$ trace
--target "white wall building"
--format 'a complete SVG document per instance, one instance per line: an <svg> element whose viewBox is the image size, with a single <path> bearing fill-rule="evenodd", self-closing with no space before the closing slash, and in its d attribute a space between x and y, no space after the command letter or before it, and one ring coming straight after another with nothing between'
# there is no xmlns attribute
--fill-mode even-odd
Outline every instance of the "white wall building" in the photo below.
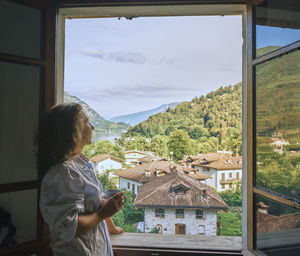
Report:
<svg viewBox="0 0 300 256"><path fill-rule="evenodd" d="M146 156L155 157L154 153L153 152L141 151L135 150L131 150L129 151L125 151L124 155L125 157L125 162L126 164L130 164L132 166L136 166L136 165L139 161L139 159L144 157Z"/></svg>
<svg viewBox="0 0 300 256"><path fill-rule="evenodd" d="M95 166L95 170L100 174L104 173L108 170L118 170L122 169L122 163L125 161L121 159L110 155L104 154L100 154L90 158L90 160ZM114 176L112 173L110 175L111 177Z"/></svg>
<svg viewBox="0 0 300 256"><path fill-rule="evenodd" d="M119 188L122 190L133 191L135 195L136 194L137 194L139 189L142 184L142 183L137 182L137 181L132 180L121 177L119 177Z"/></svg>
<svg viewBox="0 0 300 256"><path fill-rule="evenodd" d="M224 191L230 189L237 189L241 185L242 177L242 156L232 156L231 153L217 152L218 153L213 153L203 154L199 156L195 157L189 157L182 162L194 168L200 172L204 174L209 175L211 179L204 180L206 184L213 187L218 191Z"/></svg>

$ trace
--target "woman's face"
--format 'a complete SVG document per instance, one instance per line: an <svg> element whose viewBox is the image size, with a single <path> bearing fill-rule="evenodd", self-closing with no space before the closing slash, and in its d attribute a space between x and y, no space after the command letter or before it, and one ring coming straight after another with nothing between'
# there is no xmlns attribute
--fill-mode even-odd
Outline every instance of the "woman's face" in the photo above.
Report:
<svg viewBox="0 0 300 256"><path fill-rule="evenodd" d="M81 139L80 143L83 148L86 145L91 144L92 140L92 132L94 129L94 127L90 124L89 119L85 113L83 112L85 111L81 111L79 114L80 125L81 135Z"/></svg>

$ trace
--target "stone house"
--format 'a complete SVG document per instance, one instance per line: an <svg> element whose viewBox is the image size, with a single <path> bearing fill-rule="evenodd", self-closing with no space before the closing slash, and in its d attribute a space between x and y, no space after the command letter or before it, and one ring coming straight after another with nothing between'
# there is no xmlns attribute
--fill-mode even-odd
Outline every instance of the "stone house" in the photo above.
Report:
<svg viewBox="0 0 300 256"><path fill-rule="evenodd" d="M180 171L176 170L161 177L158 177L141 186L140 190L135 200L135 207L145 209L144 216L144 229L147 234L156 228L163 234L178 234L215 236L217 233L217 211L229 209L227 205L213 188L204 184L203 183L188 176Z"/></svg>
<svg viewBox="0 0 300 256"><path fill-rule="evenodd" d="M206 184L212 186L218 191L224 191L228 189L236 189L241 186L242 176L242 156L232 156L231 153L226 153L214 152L212 153L202 154L198 156L189 156L180 162L185 166L189 166L195 169L204 174L208 175L212 177L212 179L206 180Z"/></svg>
<svg viewBox="0 0 300 256"><path fill-rule="evenodd" d="M203 181L212 177L201 173L194 169L185 167L175 164L171 160L163 159L157 159L159 160L154 160L148 163L140 164L135 167L120 171L115 172L115 175L119 176L119 188L134 192L134 194L138 194L139 189L141 185L148 182L154 178L166 175L166 174L171 173L175 169L179 171L184 172L191 177L195 179Z"/></svg>

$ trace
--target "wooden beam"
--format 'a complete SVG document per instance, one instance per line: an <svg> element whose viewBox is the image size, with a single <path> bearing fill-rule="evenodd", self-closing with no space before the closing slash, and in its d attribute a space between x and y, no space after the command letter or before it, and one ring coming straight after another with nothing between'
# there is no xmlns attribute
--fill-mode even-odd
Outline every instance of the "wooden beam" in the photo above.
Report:
<svg viewBox="0 0 300 256"><path fill-rule="evenodd" d="M29 181L19 182L13 183L1 184L0 189L0 193L5 193L19 191L21 190L36 189L39 187L40 183L38 180L32 180L34 181Z"/></svg>
<svg viewBox="0 0 300 256"><path fill-rule="evenodd" d="M289 53L300 49L300 40L297 41L291 44L284 47L278 49L266 54L259 57L254 60L253 61L253 65L256 65L261 64L272 59Z"/></svg>
<svg viewBox="0 0 300 256"><path fill-rule="evenodd" d="M300 211L300 203L296 202L297 201L287 199L283 197L279 196L274 193L271 193L263 190L256 187L254 187L253 190L253 192L266 198L273 200L277 202L295 209L299 209Z"/></svg>
<svg viewBox="0 0 300 256"><path fill-rule="evenodd" d="M13 62L15 63L31 65L45 65L45 61L37 59L25 57L13 55L12 54L0 53L0 60L3 61Z"/></svg>

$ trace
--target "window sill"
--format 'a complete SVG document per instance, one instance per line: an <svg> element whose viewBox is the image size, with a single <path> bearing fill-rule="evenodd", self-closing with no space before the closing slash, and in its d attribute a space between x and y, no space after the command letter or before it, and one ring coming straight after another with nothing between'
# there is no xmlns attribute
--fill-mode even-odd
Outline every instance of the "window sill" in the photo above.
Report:
<svg viewBox="0 0 300 256"><path fill-rule="evenodd" d="M243 250L242 245L242 238L240 237L221 236L189 235L167 235L161 234L139 233L121 233L123 234L112 235L110 236L113 247L149 248L156 249L163 249L167 248L172 249L206 250L221 251L226 251L239 252L239 253Z"/></svg>

